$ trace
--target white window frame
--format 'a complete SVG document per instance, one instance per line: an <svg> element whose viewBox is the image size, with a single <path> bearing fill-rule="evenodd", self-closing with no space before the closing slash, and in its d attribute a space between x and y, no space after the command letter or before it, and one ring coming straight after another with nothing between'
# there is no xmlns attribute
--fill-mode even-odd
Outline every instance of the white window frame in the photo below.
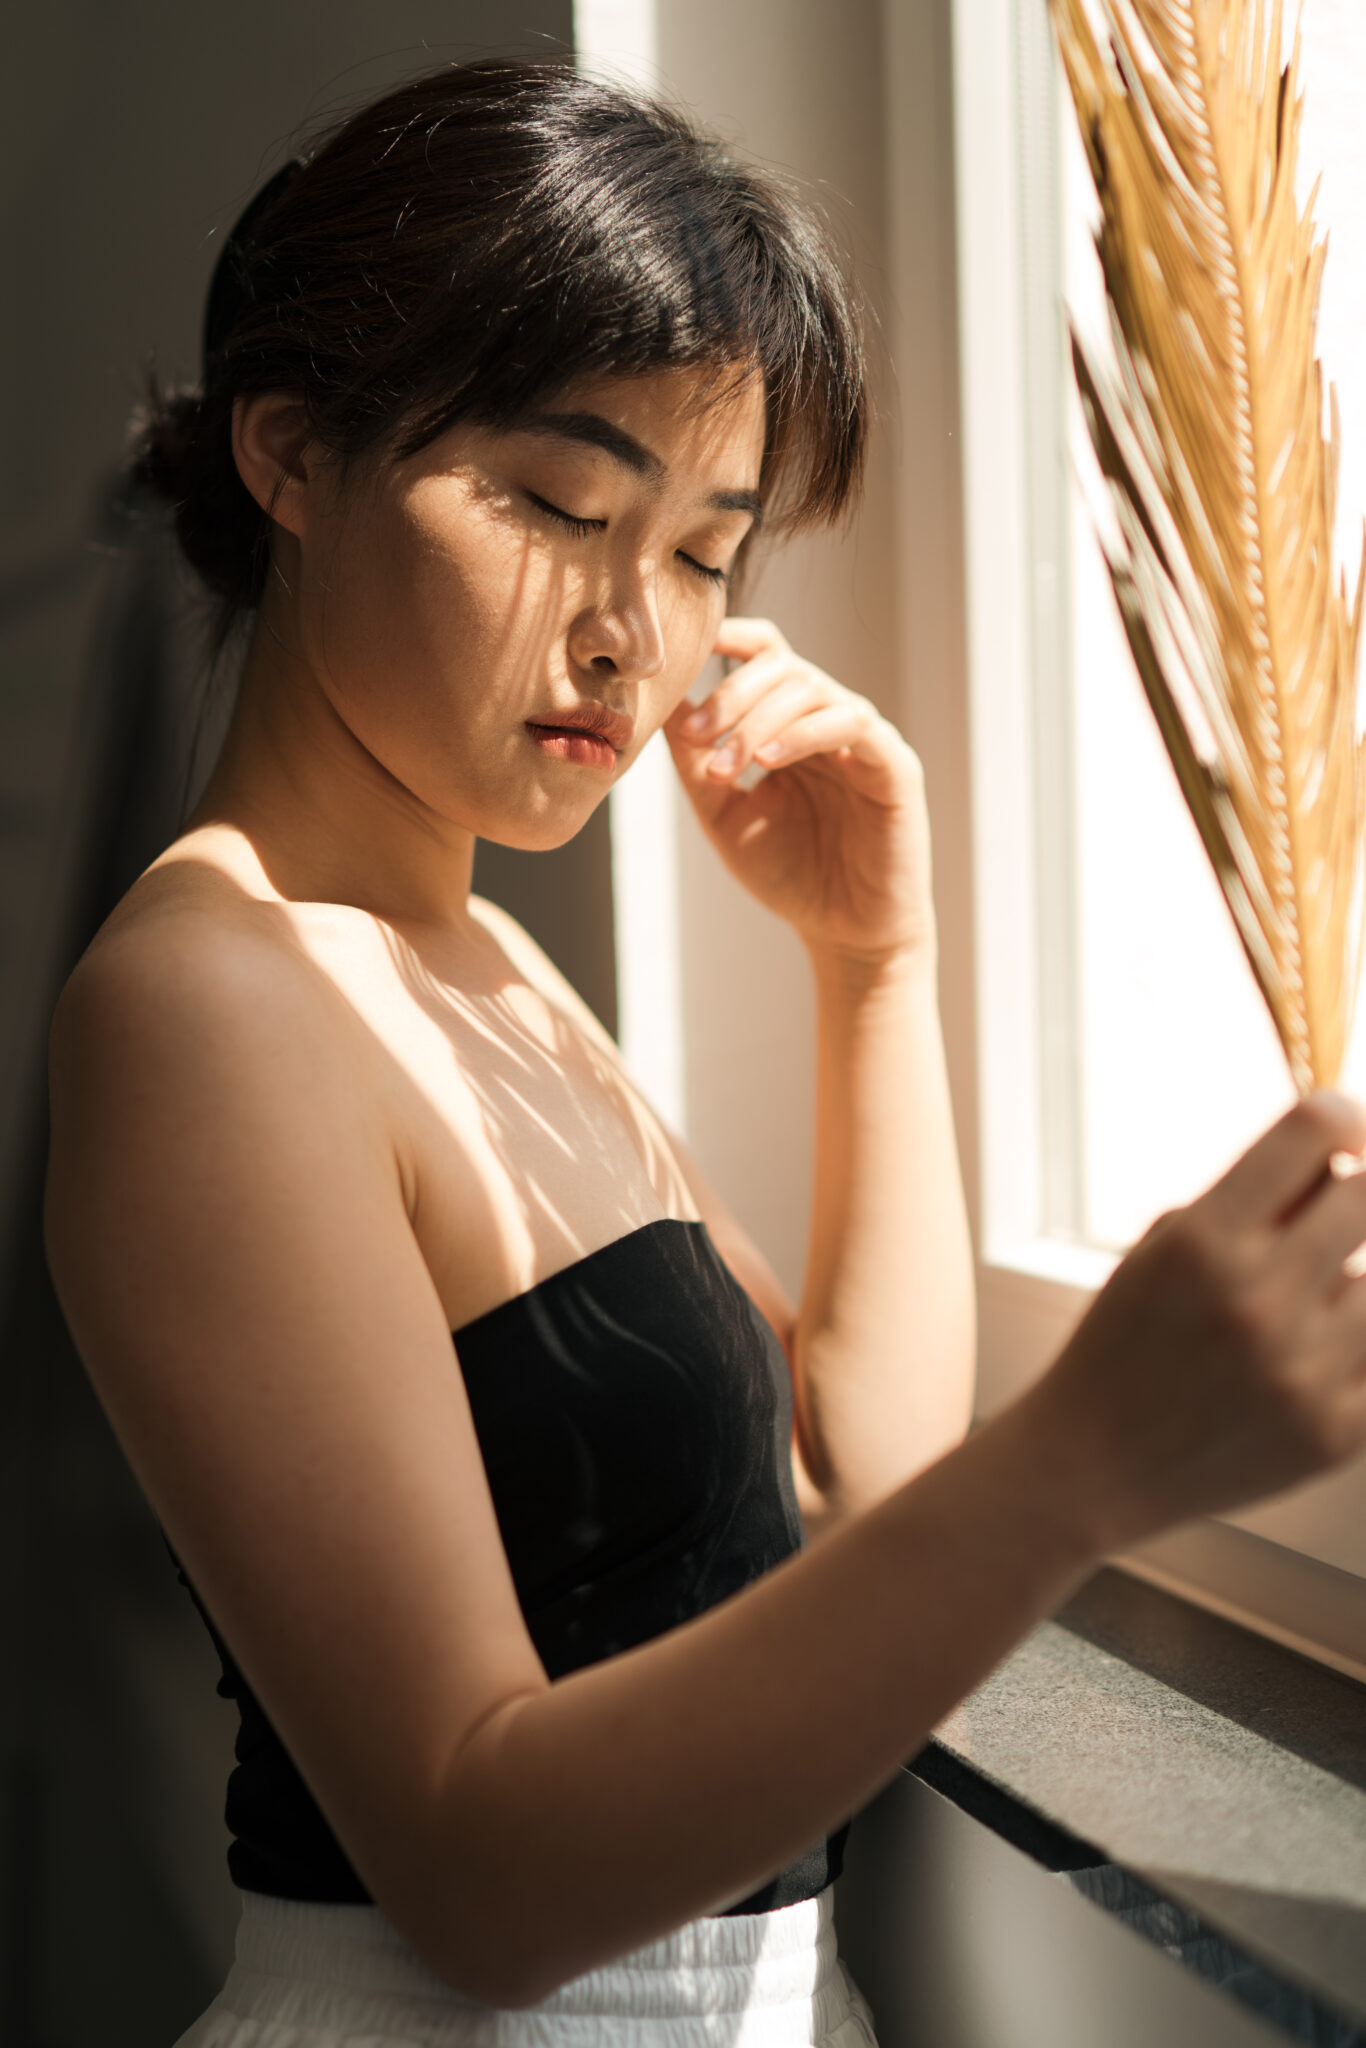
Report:
<svg viewBox="0 0 1366 2048"><path fill-rule="evenodd" d="M1057 431L1036 366L1042 346L1037 296L1027 333L1024 267L1039 256L1018 231L1024 206L1037 215L1048 166L1033 160L1031 193L1021 193L1020 121L1046 119L1048 52L1044 0L881 0L883 75L867 79L871 133L882 92L887 248L883 326L896 374L895 435L896 616L900 722L925 765L934 840L941 1006L967 1196L979 1253L980 1415L1008 1401L1055 1358L1114 1259L1057 1234L1079 1211L1078 1135L1068 1069L1076 1002L1068 918L1047 913L1063 902L1074 853L1058 824L1041 840L1034 782L1055 780L1069 744L1066 693L1041 702L1032 679L1055 664L1066 593L1055 573L1049 615L1047 491L1058 484L1039 457ZM739 1041L734 1026L750 927L721 890L703 950L681 916L685 826L663 750L613 796L614 873L624 1048L662 1109L706 1151L729 1117L703 1097L721 1069L744 1093L763 1173L719 1147L714 1177L744 1199L780 1271L800 1266L799 1219L774 1189L800 1172L805 1143L787 1110L806 1072L801 967L764 951L758 978L789 974L779 1037ZM1187 1525L1119 1562L1366 1680L1366 1468L1230 1518ZM578 57L654 83L661 20L678 41L685 0L575 0ZM795 34L779 0L759 1L727 64L758 66L752 86L769 89L773 49ZM711 1018L724 1037L726 1061L692 1059L690 1041ZM804 92L820 68L809 50L798 70ZM720 104L737 97L728 72Z"/></svg>
<svg viewBox="0 0 1366 2048"><path fill-rule="evenodd" d="M948 930L942 940L945 1011L975 1021L976 1070L958 1075L960 1130L977 1134L973 1182L981 1326L979 1414L1009 1401L1057 1355L1115 1258L1059 1234L1079 1214L1076 996L1069 890L1075 869L1068 820L1036 802L1036 784L1055 787L1068 770L1068 691L1061 661L1065 568L1049 563L1047 495L1061 475L1059 404L1048 386L1049 319L1038 290L1026 291L1028 265L1048 258L1050 207L1047 124L1055 90L1043 0L951 0L958 355L961 427L968 763L953 759L944 721L917 737L929 781L970 787L970 819L936 820L936 864L960 863L973 874L971 934ZM1347 1470L1242 1513L1191 1523L1115 1562L1366 1680L1366 1461ZM892 63L892 123L904 123L909 72ZM904 269L895 282L902 305L916 286ZM901 388L913 372L902 343ZM909 10L892 0L892 24Z"/></svg>

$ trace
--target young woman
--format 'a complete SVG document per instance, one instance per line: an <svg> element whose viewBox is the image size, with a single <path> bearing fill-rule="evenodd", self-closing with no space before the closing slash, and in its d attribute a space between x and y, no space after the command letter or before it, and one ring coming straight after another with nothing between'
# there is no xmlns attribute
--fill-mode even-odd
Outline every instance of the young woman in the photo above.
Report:
<svg viewBox="0 0 1366 2048"><path fill-rule="evenodd" d="M594 2040L867 2043L870 2015L836 1958L830 1906L843 1825L966 1692L1111 1551L1177 1520L1274 1490L1347 1456L1366 1439L1366 1297L1343 1263L1366 1232L1366 1181L1330 1169L1366 1141L1361 1107L1325 1094L1298 1105L1198 1202L1159 1221L1113 1276L1052 1371L970 1439L971 1268L937 1025L929 842L919 763L873 707L727 605L755 533L835 517L858 481L865 407L857 327L837 269L801 205L666 111L548 65L447 67L366 107L265 188L225 248L209 301L202 389L154 408L136 457L226 612L255 618L223 757L188 827L119 904L66 987L53 1027L48 1249L63 1304L102 1401L214 1631L243 1726L227 1806L243 1912L235 1968L184 2043L213 2048ZM629 1080L608 1037L517 925L469 892L476 837L535 850L567 841L660 727L704 827L739 879L804 939L819 1015L817 1178L809 1273L799 1310ZM698 718L682 700L713 649L738 662Z"/></svg>

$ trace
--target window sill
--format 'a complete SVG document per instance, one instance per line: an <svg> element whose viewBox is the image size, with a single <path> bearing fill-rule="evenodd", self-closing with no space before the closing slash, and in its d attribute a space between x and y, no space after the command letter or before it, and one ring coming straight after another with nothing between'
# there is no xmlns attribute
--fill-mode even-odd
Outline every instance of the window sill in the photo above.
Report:
<svg viewBox="0 0 1366 2048"><path fill-rule="evenodd" d="M935 1744L1048 1823L1090 1844L1262 1964L1358 2023L1366 2022L1366 1692L1352 1680L1111 1568L1099 1572L1052 1621L1038 1628L935 1732Z"/></svg>
<svg viewBox="0 0 1366 2048"><path fill-rule="evenodd" d="M1359 1681L1366 1681L1366 1458L1263 1502L1170 1531L1116 1562L1145 1579ZM1117 1254L1063 1240L1035 1238L995 1247L978 1272L979 1345L976 1419L983 1420L1021 1394L1055 1360L1097 1290L1118 1264Z"/></svg>
<svg viewBox="0 0 1366 2048"><path fill-rule="evenodd" d="M1007 1285L1011 1280L1041 1282L1090 1296L1102 1286L1120 1262L1121 1253L1068 1239L1039 1237L996 1247L982 1266Z"/></svg>

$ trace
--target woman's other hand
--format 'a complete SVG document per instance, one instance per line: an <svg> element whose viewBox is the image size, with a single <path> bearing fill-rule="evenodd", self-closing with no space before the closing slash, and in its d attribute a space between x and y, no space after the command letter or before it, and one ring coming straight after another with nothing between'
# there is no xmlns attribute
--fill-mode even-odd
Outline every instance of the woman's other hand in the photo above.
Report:
<svg viewBox="0 0 1366 2048"><path fill-rule="evenodd" d="M1274 1494L1340 1464L1366 1447L1366 1280L1343 1269L1366 1236L1366 1171L1334 1172L1334 1156L1360 1153L1366 1142L1366 1106L1330 1091L1301 1099L1195 1202L1158 1218L1101 1289L1053 1368L1014 1405L1020 1417L1042 1422L1046 1463L1062 1452L1059 1487L1081 1499L1105 1551L1120 1549L1172 1524Z"/></svg>
<svg viewBox="0 0 1366 2048"><path fill-rule="evenodd" d="M933 946L930 837L921 764L913 750L873 705L795 653L777 627L767 620L727 617L715 643L715 653L739 661L698 710L684 700L664 726L673 758L705 831L732 872L761 903L793 926L810 948L876 958ZM771 772L751 790L738 789L735 781L752 762Z"/></svg>

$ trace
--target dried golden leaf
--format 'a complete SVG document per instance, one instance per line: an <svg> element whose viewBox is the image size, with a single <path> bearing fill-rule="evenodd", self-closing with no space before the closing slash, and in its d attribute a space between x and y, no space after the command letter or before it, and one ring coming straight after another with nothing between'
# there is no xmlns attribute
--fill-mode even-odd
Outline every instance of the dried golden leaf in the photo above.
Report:
<svg viewBox="0 0 1366 2048"><path fill-rule="evenodd" d="M1366 543L1353 599L1332 574L1338 424L1324 441L1321 371L1313 347L1324 245L1294 194L1300 115L1298 47L1284 68L1279 0L1052 0L1053 23L1101 207L1097 244L1109 303L1113 361L1101 362L1073 335L1073 358L1090 435L1115 508L1118 538L1105 545L1108 565L1138 672L1300 1091L1337 1080L1350 1031L1361 956L1366 752L1356 736L1355 683Z"/></svg>

